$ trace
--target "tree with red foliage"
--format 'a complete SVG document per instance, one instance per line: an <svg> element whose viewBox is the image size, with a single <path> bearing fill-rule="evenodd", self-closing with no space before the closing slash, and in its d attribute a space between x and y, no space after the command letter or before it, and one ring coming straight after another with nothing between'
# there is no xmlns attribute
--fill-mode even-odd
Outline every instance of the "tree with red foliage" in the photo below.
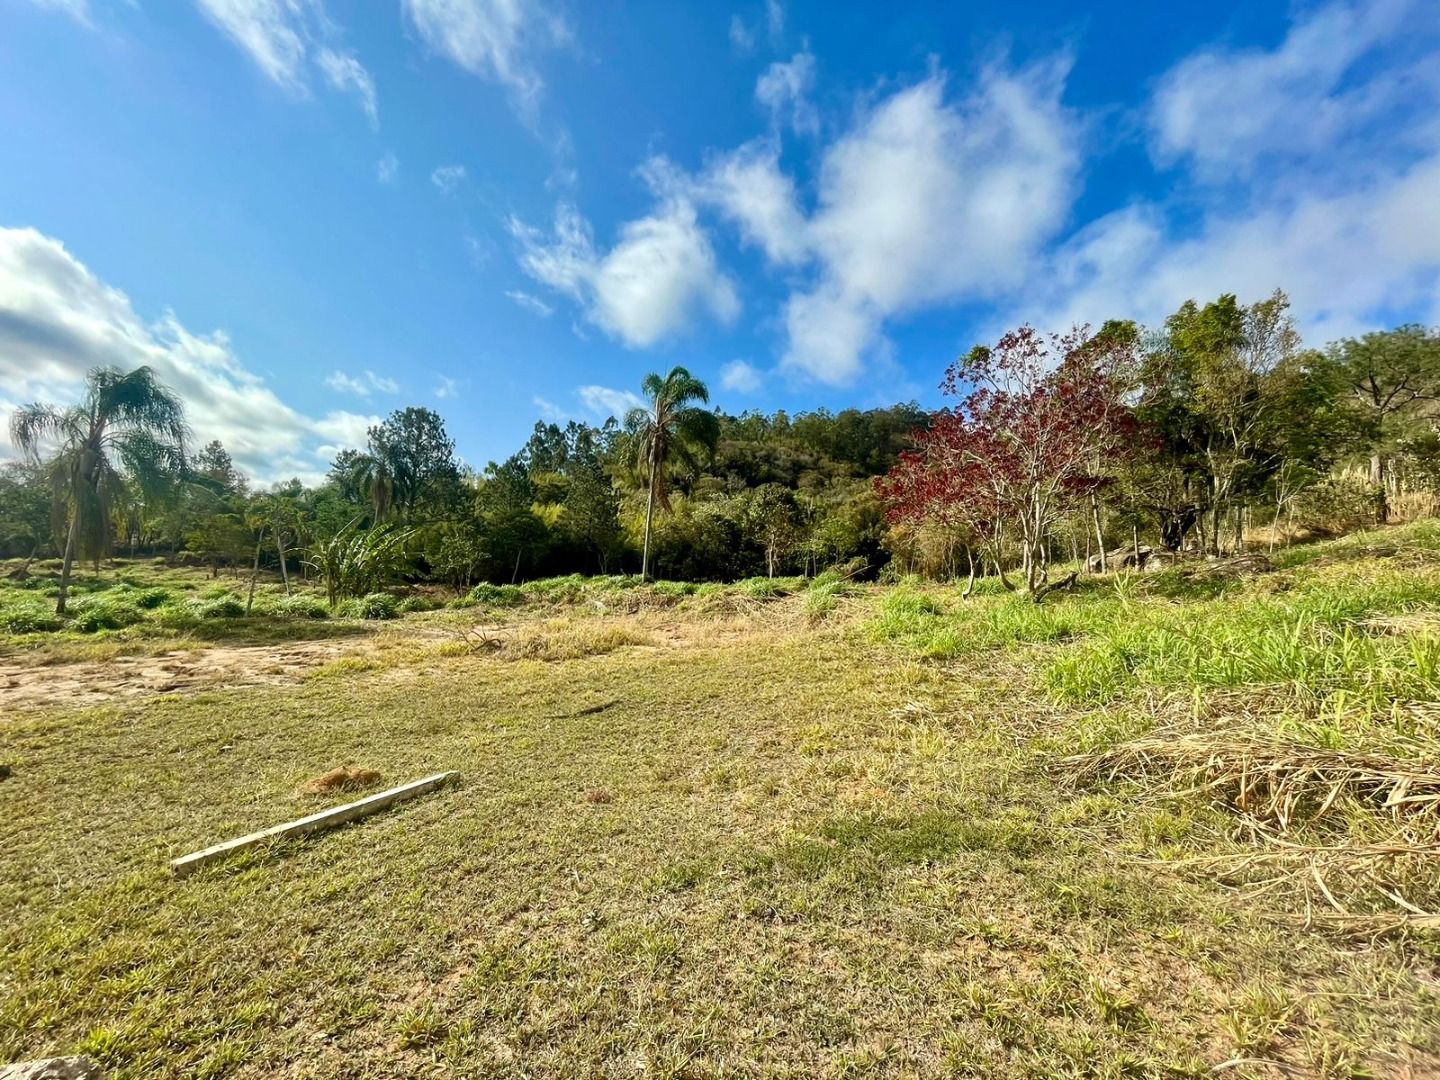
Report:
<svg viewBox="0 0 1440 1080"><path fill-rule="evenodd" d="M1097 336L1080 327L1066 334L1043 335L1026 324L1003 336L993 347L978 346L948 367L941 389L960 403L935 415L930 430L914 434L916 446L875 486L887 503L891 521L937 522L961 528L973 543L988 549L998 569L1006 529L1018 537L1026 590L1043 596L1048 572L1047 540L1059 518L1079 501L1112 482L1106 466L1133 444L1134 419L1123 401L1123 390L1134 364L1136 333L1130 324L1108 323Z"/></svg>

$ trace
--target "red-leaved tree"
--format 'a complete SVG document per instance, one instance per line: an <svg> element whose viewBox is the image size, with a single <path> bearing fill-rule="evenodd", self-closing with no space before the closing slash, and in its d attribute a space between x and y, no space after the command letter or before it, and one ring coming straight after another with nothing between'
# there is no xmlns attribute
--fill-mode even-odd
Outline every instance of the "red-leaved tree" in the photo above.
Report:
<svg viewBox="0 0 1440 1080"><path fill-rule="evenodd" d="M1026 325L1004 335L994 347L978 346L947 369L941 391L960 399L957 406L937 413L929 430L915 434L916 450L903 455L891 472L875 482L893 521L934 522L960 529L971 543L988 550L999 569L1006 532L1017 540L1027 592L1037 594L1047 584L1047 541L1058 519L1078 502L1110 482L1113 464L1131 442L1134 420L1123 400L1123 387L1134 362L1135 334L1128 324L1108 324L1098 335L1080 327L1067 334L1043 335Z"/></svg>

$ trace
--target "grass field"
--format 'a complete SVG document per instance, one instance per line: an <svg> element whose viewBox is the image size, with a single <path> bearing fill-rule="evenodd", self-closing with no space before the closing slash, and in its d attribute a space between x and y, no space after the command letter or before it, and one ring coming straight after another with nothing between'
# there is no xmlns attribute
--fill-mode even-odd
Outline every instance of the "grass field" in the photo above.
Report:
<svg viewBox="0 0 1440 1080"><path fill-rule="evenodd" d="M1419 525L1286 552L1268 574L1184 569L1087 581L1042 607L992 591L963 602L954 587L787 581L718 588L563 579L390 619L287 617L267 584L264 616L205 615L203 575L123 566L104 575L177 593L125 626L10 630L0 666L0 866L0 1061L67 1051L91 1055L119 1077L817 1077L1440 1076L1440 945L1436 818L1440 810L1440 529ZM459 784L363 822L173 880L168 858L353 797L297 795L301 783L346 762L378 771L375 789L452 768Z"/></svg>

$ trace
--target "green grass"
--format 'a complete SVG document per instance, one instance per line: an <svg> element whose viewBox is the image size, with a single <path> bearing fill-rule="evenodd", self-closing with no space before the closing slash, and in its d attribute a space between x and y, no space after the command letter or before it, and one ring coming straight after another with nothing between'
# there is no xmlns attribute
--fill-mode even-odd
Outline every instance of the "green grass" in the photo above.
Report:
<svg viewBox="0 0 1440 1080"><path fill-rule="evenodd" d="M1172 860L1242 849L1223 806L1126 782L1076 788L1046 767L1058 756L1116 744L1181 714L1207 724L1226 708L1281 723L1271 706L1323 722L1392 694L1382 728L1432 689L1435 666L1423 625L1439 579L1415 559L1323 560L1323 554L1208 599L1106 581L1042 606L989 591L962 602L954 586L850 586L836 580L675 589L591 580L524 588L495 641L468 638L473 612L417 612L378 629L358 621L307 618L195 619L195 626L233 634L376 632L395 647L348 653L295 684L121 699L101 708L54 707L0 720L0 851L0 1060L63 1052L91 1053L116 1077L263 1076L1055 1077L1204 1076L1231 1058L1276 1060L1299 1076L1427 1075L1440 1066L1440 1007L1432 977L1440 946L1420 930L1356 942L1291 922L1303 909L1282 889L1252 899ZM167 858L315 809L296 786L344 762L379 770L386 785L454 767L457 785L335 832L260 851L178 882L166 873ZM52 635L51 650L121 648L128 630ZM1115 676L1057 675L1081 656ZM1423 720L1405 738L1434 746ZM202 579L185 598L217 601ZM1224 1075L1268 1075L1262 1066L1238 1066Z"/></svg>

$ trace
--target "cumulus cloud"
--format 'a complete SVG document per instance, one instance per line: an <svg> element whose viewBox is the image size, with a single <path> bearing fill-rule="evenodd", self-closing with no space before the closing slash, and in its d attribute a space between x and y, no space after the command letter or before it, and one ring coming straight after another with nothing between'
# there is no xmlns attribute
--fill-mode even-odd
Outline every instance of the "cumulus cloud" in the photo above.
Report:
<svg viewBox="0 0 1440 1080"><path fill-rule="evenodd" d="M763 139L748 144L731 153L715 159L692 186L693 196L701 202L716 207L739 227L745 240L759 246L772 263L788 265L800 262L810 254L808 224L800 208L794 181L780 170L778 141Z"/></svg>
<svg viewBox="0 0 1440 1080"><path fill-rule="evenodd" d="M380 418L338 410L313 418L290 407L240 362L224 333L194 334L169 311L150 324L139 318L126 294L100 280L58 241L29 228L0 228L0 382L11 405L34 399L62 404L76 400L88 369L109 364L125 370L148 364L185 402L187 416L198 443L220 438L240 468L263 483L295 476L317 482L337 448L363 445L366 429ZM7 433L0 435L0 454L8 450Z"/></svg>
<svg viewBox="0 0 1440 1080"><path fill-rule="evenodd" d="M1182 61L1160 80L1151 112L1159 155L1194 165L1195 183L1179 187L1166 205L1136 200L1088 224L1059 246L1044 273L1035 275L1016 309L1055 325L1127 316L1155 325L1187 298L1209 299L1225 291L1256 299L1279 287L1288 291L1306 338L1318 343L1391 323L1398 316L1440 322L1440 127L1406 123L1440 108L1440 71L1420 80L1402 61L1355 66L1381 44L1432 51L1440 42L1440 10L1385 0L1368 5L1331 4L1297 20L1275 50L1205 50ZM1384 105L1384 122L1338 149L1329 140ZM1192 110L1204 108L1227 119L1198 130ZM1210 182L1226 170L1232 183L1212 194Z"/></svg>
<svg viewBox="0 0 1440 1080"><path fill-rule="evenodd" d="M721 383L724 388L733 392L749 394L758 391L762 384L761 374L753 365L743 360L736 360L724 365L721 371Z"/></svg>
<svg viewBox="0 0 1440 1080"><path fill-rule="evenodd" d="M1425 51L1411 63L1389 58L1378 73L1356 72L1379 44L1394 43L1398 32L1421 37L1440 28L1440 9L1426 0L1373 0L1353 3L1333 3L1296 22L1275 50L1206 48L1180 62L1162 78L1148 111L1152 155L1160 164L1189 163L1208 179L1247 173L1263 158L1321 152L1334 148L1338 139L1353 135L1380 112L1412 96L1416 84L1440 80L1433 52Z"/></svg>
<svg viewBox="0 0 1440 1080"><path fill-rule="evenodd" d="M775 127L788 123L797 133L808 134L819 133L819 115L809 97L814 87L816 67L815 57L807 50L796 54L789 62L773 62L756 83L755 94L757 101L767 109Z"/></svg>
<svg viewBox="0 0 1440 1080"><path fill-rule="evenodd" d="M457 164L439 166L432 172L431 177L432 184L444 194L451 194L467 178L467 171L465 166Z"/></svg>
<svg viewBox="0 0 1440 1080"><path fill-rule="evenodd" d="M553 307L532 294L519 290L507 290L504 295L522 308L543 318L548 318L555 312Z"/></svg>
<svg viewBox="0 0 1440 1080"><path fill-rule="evenodd" d="M533 53L541 48L569 40L570 33L565 21L535 0L402 0L407 19L430 49L471 73L497 82L509 89L523 111L533 112L543 89L543 80L534 67Z"/></svg>
<svg viewBox="0 0 1440 1080"><path fill-rule="evenodd" d="M194 0L208 19L242 49L271 81L299 97L309 94L310 62L317 66L326 82L336 90L355 94L373 125L378 123L378 104L371 74L354 55L329 43L336 34L335 24L326 16L322 0Z"/></svg>
<svg viewBox="0 0 1440 1080"><path fill-rule="evenodd" d="M513 217L508 225L520 248L520 266L531 278L578 302L590 322L631 347L647 347L687 331L704 315L729 323L740 310L734 284L719 268L710 239L700 224L694 203L678 192L663 193L652 215L622 225L617 243L606 252L597 250L590 225L571 204L562 203L557 209L554 231L549 236Z"/></svg>
<svg viewBox="0 0 1440 1080"><path fill-rule="evenodd" d="M851 382L862 372L866 357L885 352L884 326L888 320L936 305L1001 296L1024 280L1027 269L1064 223L1076 189L1081 125L1060 104L1068 62L1062 58L1021 70L987 67L967 94L951 97L943 73L889 94L860 112L850 128L822 152L813 211L801 207L793 181L780 170L778 139L759 140L713 161L692 184L695 199L718 208L777 265L812 265L810 281L789 296L783 315L787 338L782 367L832 385ZM788 89L774 98L777 104L793 100Z"/></svg>
<svg viewBox="0 0 1440 1080"><path fill-rule="evenodd" d="M392 378L381 376L370 370L366 370L358 375L352 376L338 369L325 379L325 384L338 392L351 394L362 397L368 397L377 392L388 394L399 393L399 384Z"/></svg>
<svg viewBox="0 0 1440 1080"><path fill-rule="evenodd" d="M576 392L585 407L600 418L614 417L622 421L631 408L644 408L646 404L643 399L631 391L615 389L597 385L586 385L577 388Z"/></svg>

